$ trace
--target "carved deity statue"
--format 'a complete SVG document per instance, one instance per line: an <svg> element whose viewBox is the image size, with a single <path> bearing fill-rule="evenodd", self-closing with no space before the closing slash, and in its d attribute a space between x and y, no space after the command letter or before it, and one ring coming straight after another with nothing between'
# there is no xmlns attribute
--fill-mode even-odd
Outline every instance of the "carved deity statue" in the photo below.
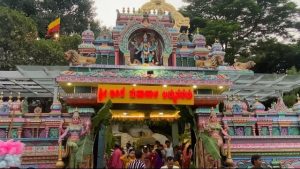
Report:
<svg viewBox="0 0 300 169"><path fill-rule="evenodd" d="M204 123L204 130L205 130L209 133L209 137L210 136L216 140L217 144L218 147L221 153L221 154L225 156L224 146L223 144L223 140L222 136L226 136L230 138L227 132L227 129L222 128L214 111L212 107L211 113L206 126ZM206 152L205 151L204 157L206 162L207 162L205 167L208 168L220 168L221 166L221 160L215 160Z"/></svg>
<svg viewBox="0 0 300 169"><path fill-rule="evenodd" d="M141 56L140 57L143 65L146 61L150 64L154 64L156 55L157 45L158 47L158 42L150 42L146 33L143 36L143 38L142 43L141 41L139 45L138 42L131 42L135 49L136 50L135 55ZM136 59L135 62L138 62Z"/></svg>
<svg viewBox="0 0 300 169"><path fill-rule="evenodd" d="M62 135L61 134L58 141L60 145L62 141L62 139L68 135L69 135L67 140L66 147L66 151L64 155L65 157L68 156L69 158L68 168L79 168L81 165L79 161L78 163L78 153L81 153L78 151L82 145L80 142L80 141L85 135L86 134L90 132L90 128L88 124L82 125L80 119L79 113L76 111L75 111L72 118L72 122L69 125L64 131ZM61 125L61 129L62 131L62 127Z"/></svg>

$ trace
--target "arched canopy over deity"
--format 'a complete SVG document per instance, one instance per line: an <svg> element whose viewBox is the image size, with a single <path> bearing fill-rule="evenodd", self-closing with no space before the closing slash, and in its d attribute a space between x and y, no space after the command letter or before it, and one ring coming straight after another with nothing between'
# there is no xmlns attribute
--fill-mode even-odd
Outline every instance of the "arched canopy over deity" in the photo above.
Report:
<svg viewBox="0 0 300 169"><path fill-rule="evenodd" d="M190 19L186 17L184 17L181 13L177 11L175 7L170 4L165 2L165 0L151 0L151 1L145 4L141 7L141 10L145 12L150 12L151 10L155 10L159 11L163 13L166 11L170 13L173 17L175 21L175 23L174 27L175 27L179 29L183 27L188 28L190 27Z"/></svg>

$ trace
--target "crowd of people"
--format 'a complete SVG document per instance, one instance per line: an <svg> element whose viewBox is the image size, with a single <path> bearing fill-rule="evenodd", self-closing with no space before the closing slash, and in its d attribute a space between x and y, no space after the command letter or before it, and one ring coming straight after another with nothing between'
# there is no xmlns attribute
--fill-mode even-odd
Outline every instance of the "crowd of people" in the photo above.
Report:
<svg viewBox="0 0 300 169"><path fill-rule="evenodd" d="M132 145L128 142L123 149L119 144L115 144L115 147L107 166L110 169L152 169L171 169L188 168L190 167L191 159L193 154L192 149L189 143L186 143L180 146L174 146L173 148L171 143L168 139L163 146L159 141L156 141L154 145L150 145L150 144L137 147Z"/></svg>

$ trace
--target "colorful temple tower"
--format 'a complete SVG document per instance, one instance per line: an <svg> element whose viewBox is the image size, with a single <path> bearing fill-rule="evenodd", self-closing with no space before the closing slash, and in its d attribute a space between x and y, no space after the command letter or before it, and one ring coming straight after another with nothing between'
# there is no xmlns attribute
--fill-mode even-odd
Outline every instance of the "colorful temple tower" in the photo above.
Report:
<svg viewBox="0 0 300 169"><path fill-rule="evenodd" d="M244 83L250 79L256 83L265 76L260 75L257 79L253 71L248 70L255 65L252 61L245 63L237 62L232 66L224 63L225 53L221 44L216 40L210 50L207 46L205 37L197 32L190 40L187 33L189 26L189 18L185 18L171 5L162 0L151 0L139 9L127 9L117 10L117 16L116 25L112 31L103 31L96 39L90 27L82 33L82 43L78 47L78 51L71 50L65 52L65 59L70 62L69 67L55 76L55 81L59 87L55 86L50 112L45 113L41 106L37 105L33 106L34 111L29 111L29 106L27 100L11 96L7 99L0 95L0 138L4 140L12 138L20 140L26 144L25 152L23 156L22 167L49 168L66 166L70 168L91 167L104 168L104 130L99 130L98 143L89 135L94 122L91 118L109 109L112 123L110 127L114 138L123 146L129 141L140 145L158 140L162 142L168 139L172 141L174 145L180 144L179 135L179 122L181 114L192 112L198 134L208 133L208 136L216 141L216 148L223 158L213 160L203 139L197 139L193 141L195 158L194 163L197 168L215 168L226 167L246 168L251 167L250 157L254 154L263 154L263 162L266 167L298 168L300 163L299 124L300 100L290 109L285 106L280 96L270 109L261 104L258 97L251 103L245 100L247 95L257 94L261 91L252 92L242 96L225 94L235 87L238 79L245 76ZM163 129L169 131L168 135L154 131L149 126L158 122L167 122ZM282 77L267 85L268 88L286 77ZM105 107L109 99L112 103L110 108ZM188 124L185 131L191 131ZM104 128L102 123L99 127ZM97 153L96 157L92 155ZM280 88L279 84L276 89Z"/></svg>

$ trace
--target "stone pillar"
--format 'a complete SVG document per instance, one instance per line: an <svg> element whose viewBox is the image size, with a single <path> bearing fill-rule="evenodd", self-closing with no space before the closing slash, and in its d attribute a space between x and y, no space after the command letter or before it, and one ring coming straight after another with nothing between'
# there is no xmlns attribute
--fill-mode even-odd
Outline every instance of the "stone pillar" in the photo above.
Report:
<svg viewBox="0 0 300 169"><path fill-rule="evenodd" d="M167 55L163 55L163 66L168 66L168 62L169 56Z"/></svg>
<svg viewBox="0 0 300 169"><path fill-rule="evenodd" d="M258 134L260 137L261 133L261 126L258 126Z"/></svg>
<svg viewBox="0 0 300 169"><path fill-rule="evenodd" d="M49 127L47 125L45 128L45 132L46 134L45 138L48 138L49 132Z"/></svg>
<svg viewBox="0 0 300 169"><path fill-rule="evenodd" d="M22 130L22 128L20 126L17 130L18 134L18 138L21 138Z"/></svg>
<svg viewBox="0 0 300 169"><path fill-rule="evenodd" d="M54 88L53 102L50 108L51 108L51 113L61 113L62 106L59 100L58 99L58 85L56 84Z"/></svg>
<svg viewBox="0 0 300 169"><path fill-rule="evenodd" d="M6 137L6 138L10 137L8 135L9 130L8 132L9 128L7 128L5 129Z"/></svg>
<svg viewBox="0 0 300 169"><path fill-rule="evenodd" d="M119 65L119 49L115 49L115 65Z"/></svg>
<svg viewBox="0 0 300 169"><path fill-rule="evenodd" d="M176 121L172 123L172 140L173 146L178 145L179 145L179 135L178 126L178 122Z"/></svg>
<svg viewBox="0 0 300 169"><path fill-rule="evenodd" d="M253 136L257 136L256 135L255 129L256 131L255 125L253 125L252 128Z"/></svg>
<svg viewBox="0 0 300 169"><path fill-rule="evenodd" d="M53 102L57 101L58 99L57 100L58 96L58 85L56 84L55 83L54 91L53 95L54 93L53 98Z"/></svg>
<svg viewBox="0 0 300 169"><path fill-rule="evenodd" d="M172 59L173 63L173 66L176 66L176 52L177 51L173 52L172 57L173 55Z"/></svg>
<svg viewBox="0 0 300 169"><path fill-rule="evenodd" d="M269 135L272 136L272 126L267 127L269 128Z"/></svg>
<svg viewBox="0 0 300 169"><path fill-rule="evenodd" d="M131 64L130 53L124 53L125 63L125 65L130 65Z"/></svg>
<svg viewBox="0 0 300 169"><path fill-rule="evenodd" d="M106 127L103 125L101 125L101 127L98 133L98 140L97 145L98 143L97 158L97 163L96 168L104 168L106 164L105 163L104 157L105 151L105 133Z"/></svg>

